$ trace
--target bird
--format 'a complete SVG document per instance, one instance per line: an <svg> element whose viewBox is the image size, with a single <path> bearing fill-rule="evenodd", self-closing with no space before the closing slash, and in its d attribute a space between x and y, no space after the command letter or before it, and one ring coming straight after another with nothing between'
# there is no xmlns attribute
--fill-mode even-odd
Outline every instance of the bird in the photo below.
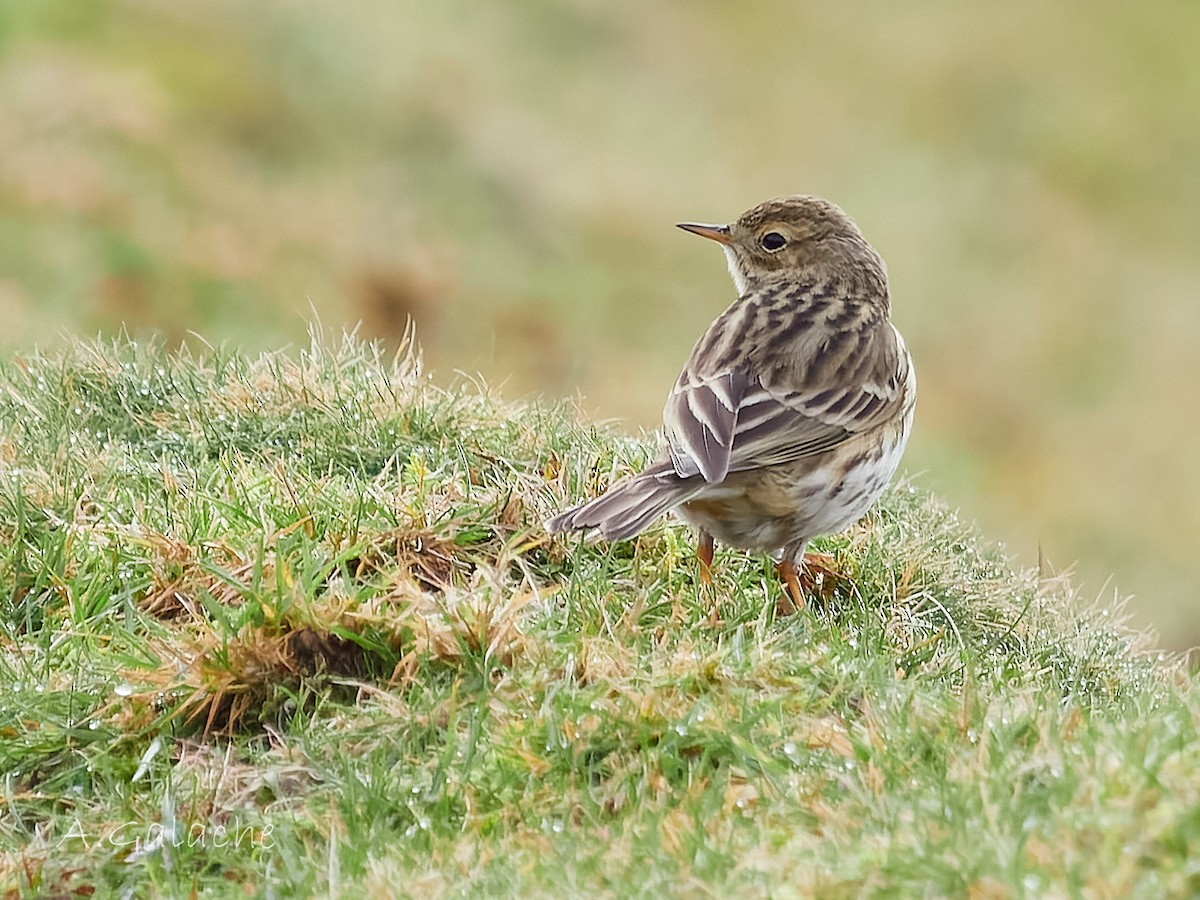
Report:
<svg viewBox="0 0 1200 900"><path fill-rule="evenodd" d="M813 538L840 532L864 516L885 490L898 466L913 425L917 376L906 344L891 320L891 300L885 263L848 215L832 202L806 194L767 199L729 224L680 223L677 227L722 245L738 298L701 335L667 398L663 415L663 447L655 462L601 494L548 520L549 533L584 530L609 541L629 540L670 510L697 529L701 581L710 581L715 540L733 548L772 555L793 610L804 607L805 564L820 565L806 550Z"/></svg>

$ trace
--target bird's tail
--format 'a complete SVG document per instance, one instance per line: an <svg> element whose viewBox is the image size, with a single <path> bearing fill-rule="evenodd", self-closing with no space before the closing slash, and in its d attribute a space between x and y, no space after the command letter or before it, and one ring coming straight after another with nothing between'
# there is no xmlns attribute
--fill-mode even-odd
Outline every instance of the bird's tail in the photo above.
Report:
<svg viewBox="0 0 1200 900"><path fill-rule="evenodd" d="M606 540L614 541L627 539L641 532L655 520L689 498L694 491L688 480L681 479L675 472L671 463L667 461L655 464L644 471L612 487L603 495L567 511L550 520L546 525L548 531L560 532L593 528Z"/></svg>

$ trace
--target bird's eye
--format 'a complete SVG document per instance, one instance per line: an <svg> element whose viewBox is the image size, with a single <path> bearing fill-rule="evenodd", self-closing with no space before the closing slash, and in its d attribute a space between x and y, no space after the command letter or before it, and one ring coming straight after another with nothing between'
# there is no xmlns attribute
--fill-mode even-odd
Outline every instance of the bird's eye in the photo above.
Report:
<svg viewBox="0 0 1200 900"><path fill-rule="evenodd" d="M778 232L772 231L763 235L760 240L761 245L767 252L774 252L779 250L785 246L787 242L785 238Z"/></svg>

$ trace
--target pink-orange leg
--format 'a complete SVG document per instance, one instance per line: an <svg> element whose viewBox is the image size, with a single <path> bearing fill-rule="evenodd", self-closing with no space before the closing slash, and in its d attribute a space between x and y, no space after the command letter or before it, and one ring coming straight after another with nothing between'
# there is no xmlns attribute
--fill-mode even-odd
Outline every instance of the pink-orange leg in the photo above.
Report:
<svg viewBox="0 0 1200 900"><path fill-rule="evenodd" d="M806 606L805 595L813 595L822 600L829 598L839 583L845 581L845 577L839 570L833 557L823 553L804 553L801 566L787 559L777 564L777 570L786 588L786 593L781 599L777 608L780 615L790 615Z"/></svg>
<svg viewBox="0 0 1200 900"><path fill-rule="evenodd" d="M777 611L779 615L790 615L804 608L805 601L796 564L790 560L785 560L777 563L777 571L785 586L786 592L777 605Z"/></svg>
<svg viewBox="0 0 1200 900"><path fill-rule="evenodd" d="M714 539L711 534L701 530L698 535L697 552L697 557L699 564L699 578L704 592L711 592L712 576L712 564L714 556ZM711 627L715 627L719 622L719 603L713 602L711 606L708 622Z"/></svg>
<svg viewBox="0 0 1200 900"><path fill-rule="evenodd" d="M699 574L700 582L705 585L711 584L712 578L712 564L714 556L714 541L713 536L704 531L700 531L698 536L697 557L699 564Z"/></svg>

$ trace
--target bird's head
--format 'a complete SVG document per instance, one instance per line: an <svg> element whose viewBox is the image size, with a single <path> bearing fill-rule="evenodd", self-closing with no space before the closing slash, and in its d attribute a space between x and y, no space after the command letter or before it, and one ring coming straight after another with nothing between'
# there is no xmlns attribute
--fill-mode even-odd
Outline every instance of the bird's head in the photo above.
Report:
<svg viewBox="0 0 1200 900"><path fill-rule="evenodd" d="M750 284L777 278L795 278L807 275L824 275L823 269L836 269L847 264L883 272L882 259L866 241L853 221L835 204L814 196L796 195L769 200L753 208L729 225L681 223L677 227L721 243L728 259L730 273L741 296Z"/></svg>

